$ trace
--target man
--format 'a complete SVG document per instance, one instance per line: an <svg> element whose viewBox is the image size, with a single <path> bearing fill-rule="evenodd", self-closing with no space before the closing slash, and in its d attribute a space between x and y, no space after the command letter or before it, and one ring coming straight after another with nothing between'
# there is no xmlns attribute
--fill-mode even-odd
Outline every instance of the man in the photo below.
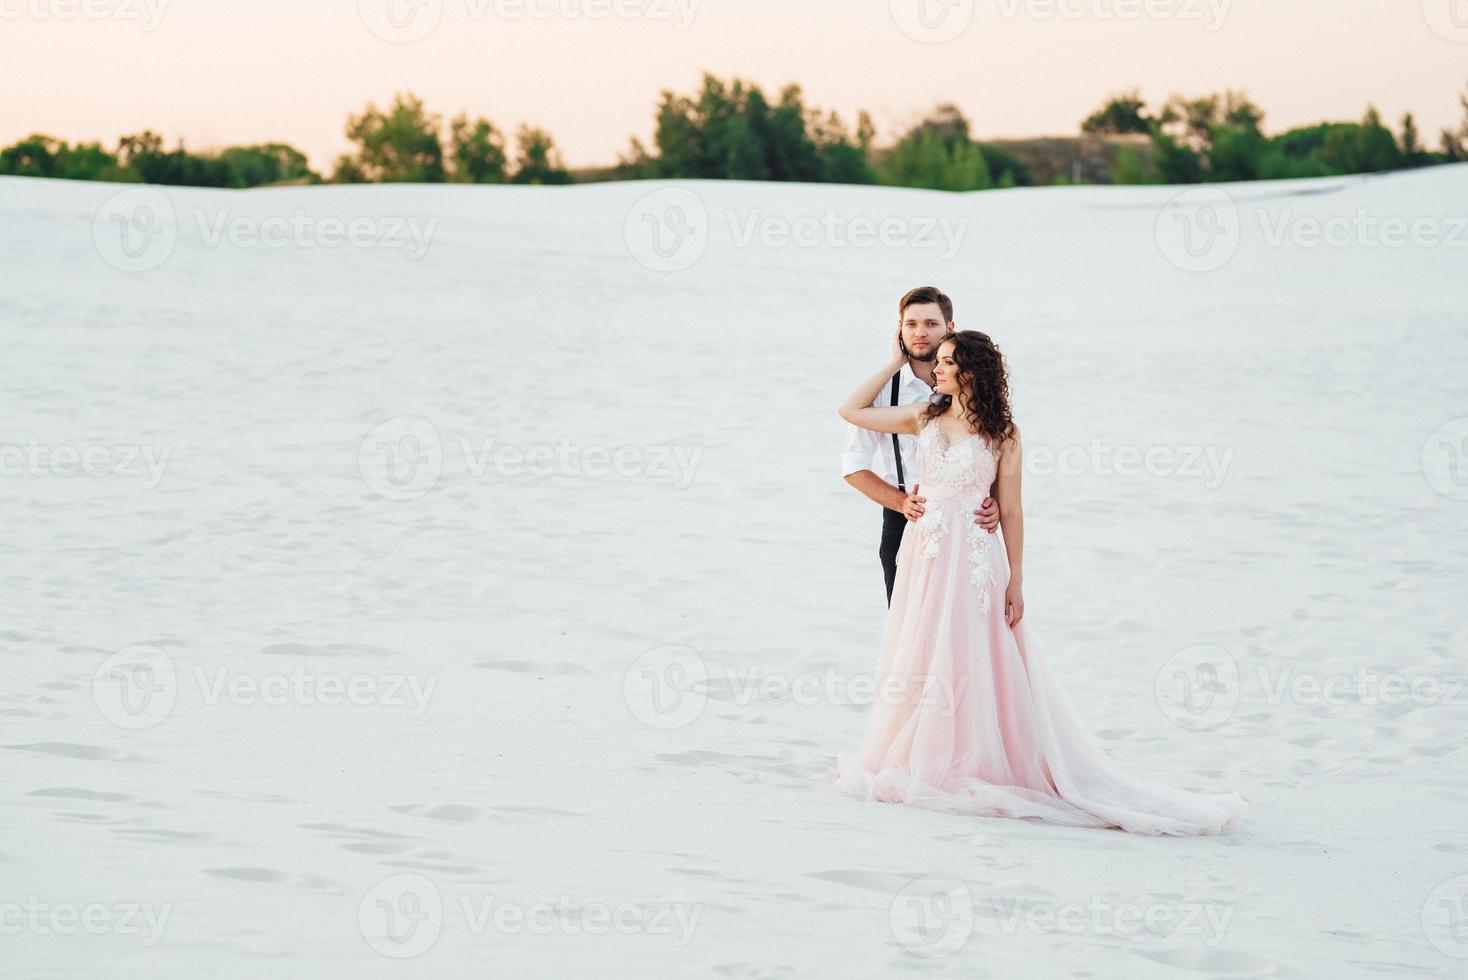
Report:
<svg viewBox="0 0 1468 980"><path fill-rule="evenodd" d="M909 435L885 435L849 424L842 455L843 475L847 483L884 508L880 552L889 606L895 579L897 554L906 524L921 517L925 498L910 492L913 476L917 471L915 453L916 437ZM933 366L941 340L956 330L951 299L934 286L916 287L901 298L899 306L899 337L908 360L873 407L904 405L929 401L933 388ZM999 523L999 506L991 495L975 513L975 522L992 534Z"/></svg>

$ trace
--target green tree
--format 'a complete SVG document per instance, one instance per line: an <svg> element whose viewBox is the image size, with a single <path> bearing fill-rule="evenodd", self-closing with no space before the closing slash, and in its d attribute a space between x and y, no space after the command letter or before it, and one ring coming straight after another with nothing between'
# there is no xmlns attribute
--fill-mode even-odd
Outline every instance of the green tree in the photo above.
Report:
<svg viewBox="0 0 1468 980"><path fill-rule="evenodd" d="M1410 168L1420 167L1430 163L1430 158L1422 146L1419 131L1412 113L1407 111L1402 120L1402 130L1399 147L1402 166Z"/></svg>
<svg viewBox="0 0 1468 980"><path fill-rule="evenodd" d="M489 120L481 118L471 120L462 113L451 121L449 145L451 156L450 180L467 183L498 183L505 181L507 160L503 137Z"/></svg>
<svg viewBox="0 0 1468 980"><path fill-rule="evenodd" d="M1401 165L1401 156L1394 136L1381 122L1380 116L1375 107L1371 106L1360 124L1335 126L1327 136L1322 152L1322 157L1335 173L1347 174L1377 172L1395 169Z"/></svg>
<svg viewBox="0 0 1468 980"><path fill-rule="evenodd" d="M1151 135L1153 149L1152 162L1154 170L1163 184L1192 183L1202 181L1205 175L1203 159L1197 151L1174 138L1155 125Z"/></svg>
<svg viewBox="0 0 1468 980"><path fill-rule="evenodd" d="M854 135L837 115L806 107L800 87L790 84L773 104L759 87L736 78L727 83L706 72L700 90L691 97L664 90L655 116L655 155L634 140L631 152L618 163L622 173L670 178L868 182L874 179L868 160L874 129L868 116L861 114Z"/></svg>
<svg viewBox="0 0 1468 980"><path fill-rule="evenodd" d="M993 185L982 151L972 141L947 140L935 129L920 129L916 134L905 137L891 150L878 167L878 182L888 185L955 191L985 190Z"/></svg>
<svg viewBox="0 0 1468 980"><path fill-rule="evenodd" d="M1016 156L1008 151L989 143L978 143L995 187L1033 186L1034 180L1030 168Z"/></svg>
<svg viewBox="0 0 1468 980"><path fill-rule="evenodd" d="M1221 126L1230 126L1248 132L1259 133L1265 114L1245 93L1229 90L1221 94L1213 94L1193 99L1173 95L1154 122L1177 143L1205 156L1211 148L1215 133Z"/></svg>
<svg viewBox="0 0 1468 980"><path fill-rule="evenodd" d="M0 151L0 173L8 175L56 178L63 176L61 157L65 144L55 138L39 134L34 134Z"/></svg>
<svg viewBox="0 0 1468 980"><path fill-rule="evenodd" d="M1443 129L1441 133L1442 151L1446 162L1460 162L1468 159L1468 89L1465 92L1459 95L1459 100L1464 112L1464 117L1458 126L1454 129Z"/></svg>
<svg viewBox="0 0 1468 980"><path fill-rule="evenodd" d="M426 111L422 100L410 94L398 94L386 112L369 103L363 114L350 116L346 128L346 135L356 146L355 151L340 157L336 167L336 179L346 182L441 182L445 180L444 156L439 134L441 118Z"/></svg>
<svg viewBox="0 0 1468 980"><path fill-rule="evenodd" d="M567 184L571 182L570 175L562 163L550 134L540 128L524 125L517 131L518 157L513 182L519 184Z"/></svg>
<svg viewBox="0 0 1468 980"><path fill-rule="evenodd" d="M1243 181L1259 179L1262 160L1269 143L1257 129L1247 125L1224 123L1213 128L1207 159L1209 179L1220 181Z"/></svg>
<svg viewBox="0 0 1468 980"><path fill-rule="evenodd" d="M1137 185L1158 183L1158 176L1154 168L1143 158L1138 150L1132 146L1124 146L1120 151L1112 172L1113 183L1123 185Z"/></svg>
<svg viewBox="0 0 1468 980"><path fill-rule="evenodd" d="M304 154L292 147L284 144L272 143L263 145L226 148L218 154L224 169L225 186L243 188L286 182L318 182L319 178L311 170Z"/></svg>
<svg viewBox="0 0 1468 980"><path fill-rule="evenodd" d="M1145 134L1150 132L1151 122L1145 113L1145 103L1136 89L1110 97L1103 106L1084 120L1081 125L1082 132L1095 135Z"/></svg>

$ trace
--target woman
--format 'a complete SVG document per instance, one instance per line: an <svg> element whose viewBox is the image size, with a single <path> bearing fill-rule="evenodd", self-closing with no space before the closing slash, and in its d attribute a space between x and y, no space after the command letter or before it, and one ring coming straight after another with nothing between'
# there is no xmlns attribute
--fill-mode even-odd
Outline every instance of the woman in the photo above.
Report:
<svg viewBox="0 0 1468 980"><path fill-rule="evenodd" d="M1193 793L1130 776L1120 770L1072 714L1063 692L1047 669L1024 617L1020 434L1011 415L1006 364L990 337L978 331L961 331L940 343L934 374L935 403L871 408L879 390L904 363L900 350L840 407L843 419L876 432L917 434L920 476L909 500L909 523L899 549L897 575L877 667L877 694L863 749L838 755L839 787L850 796L975 815L1037 818L1064 825L1119 828L1142 834L1212 835L1232 826L1246 806L1241 796ZM997 477L1001 532L992 536L966 517L986 495Z"/></svg>

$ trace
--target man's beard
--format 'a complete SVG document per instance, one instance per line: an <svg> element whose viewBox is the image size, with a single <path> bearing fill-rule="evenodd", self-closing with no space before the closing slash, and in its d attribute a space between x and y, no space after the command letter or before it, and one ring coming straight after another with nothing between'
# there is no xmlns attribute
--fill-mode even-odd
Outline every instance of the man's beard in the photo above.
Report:
<svg viewBox="0 0 1468 980"><path fill-rule="evenodd" d="M909 359L925 363L930 363L936 360L937 354L937 348L932 346L926 354L917 354L910 350L904 342L902 346L903 350Z"/></svg>

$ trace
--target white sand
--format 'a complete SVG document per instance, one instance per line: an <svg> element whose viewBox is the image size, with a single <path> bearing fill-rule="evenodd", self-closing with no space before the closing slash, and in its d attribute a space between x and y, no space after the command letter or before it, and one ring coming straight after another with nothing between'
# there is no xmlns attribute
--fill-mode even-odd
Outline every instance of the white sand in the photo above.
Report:
<svg viewBox="0 0 1468 980"><path fill-rule="evenodd" d="M1230 186L1245 229L1237 254L1215 271L1184 272L1163 206L1177 188L1036 189L962 196L844 187L693 183L710 241L689 269L657 273L634 260L645 183L556 189L377 187L228 192L168 189L179 233L161 266L129 274L94 216L118 186L0 179L1 446L51 446L39 466L5 456L0 633L0 972L17 977L630 976L1461 977L1468 968L1464 892L1468 875L1467 505L1452 478L1468 482L1463 366L1468 363L1468 231L1452 246L1271 246L1273 221L1468 217L1468 166L1376 178ZM897 295L930 280L956 296L960 326L989 329L1011 357L1019 420L1031 450L1167 450L1149 475L1121 476L1100 465L1027 478L1029 616L1078 712L1129 770L1192 788L1241 791L1254 808L1241 830L1222 839L1158 839L862 804L833 794L834 754L858 740L868 711L851 692L873 665L883 615L876 510L838 479L839 400L883 358ZM209 244L196 219L285 217L438 221L420 260L402 249ZM826 215L844 219L923 215L970 222L958 248L855 247L831 231L820 248L736 242L749 219ZM376 426L406 415L432 423L443 470L430 493L403 500L362 445ZM568 461L540 478L466 463L460 442L497 449L636 447L648 464L632 475L593 476ZM1226 649L1242 679L1222 679L1208 729L1187 728L1166 680L1196 646ZM642 672L698 657L712 676L706 692L654 714ZM61 447L167 455L162 469L73 474ZM1368 669L1442 687L1400 704L1372 704ZM399 946L381 938L387 908L411 912L440 899ZM117 698L147 663L160 693L130 717ZM1271 685L1351 680L1334 703ZM740 691L751 670L757 682L803 684L794 700ZM940 927L926 947L910 917L925 910ZM678 448L690 470L651 464L661 447ZM320 703L355 678L361 703ZM1209 473L1190 448L1228 463Z"/></svg>

